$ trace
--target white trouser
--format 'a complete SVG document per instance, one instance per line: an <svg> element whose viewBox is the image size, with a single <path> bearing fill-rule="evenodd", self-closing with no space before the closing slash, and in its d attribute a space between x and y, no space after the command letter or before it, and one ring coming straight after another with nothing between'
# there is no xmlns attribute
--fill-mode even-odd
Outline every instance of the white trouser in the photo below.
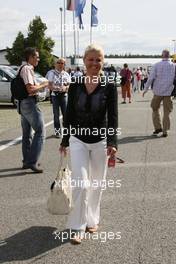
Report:
<svg viewBox="0 0 176 264"><path fill-rule="evenodd" d="M100 212L100 204L102 192L101 183L104 179L105 180L107 168L107 148L105 139L97 143L89 144L85 143L73 136L70 136L70 154L71 158L72 180L72 188L73 208L69 214L67 224L67 228L72 229L85 231L86 226L93 227L99 224ZM73 181L76 185L76 187L73 187ZM99 183L101 184L94 184Z"/></svg>
<svg viewBox="0 0 176 264"><path fill-rule="evenodd" d="M141 89L141 80L137 80L136 84L136 88L139 93Z"/></svg>

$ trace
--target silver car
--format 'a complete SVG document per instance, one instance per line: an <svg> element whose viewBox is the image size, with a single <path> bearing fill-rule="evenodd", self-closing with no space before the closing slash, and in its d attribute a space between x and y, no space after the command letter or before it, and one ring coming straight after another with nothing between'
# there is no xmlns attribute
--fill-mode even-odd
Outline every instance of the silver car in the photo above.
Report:
<svg viewBox="0 0 176 264"><path fill-rule="evenodd" d="M0 65L0 102L12 102L15 106L16 102L16 101L13 97L12 99L11 91L10 86L11 88L11 82L14 77L15 79L16 73L11 67L3 65Z"/></svg>
<svg viewBox="0 0 176 264"><path fill-rule="evenodd" d="M12 66L0 65L0 102L12 103L15 105L17 104L17 100L12 97L11 91L10 86L11 88L11 83L12 79L16 77L19 66ZM39 101L43 101L49 98L49 91L46 87L43 91L38 92L37 96ZM37 84L39 84L44 81L47 81L47 79L42 76L38 73L35 72L35 80Z"/></svg>

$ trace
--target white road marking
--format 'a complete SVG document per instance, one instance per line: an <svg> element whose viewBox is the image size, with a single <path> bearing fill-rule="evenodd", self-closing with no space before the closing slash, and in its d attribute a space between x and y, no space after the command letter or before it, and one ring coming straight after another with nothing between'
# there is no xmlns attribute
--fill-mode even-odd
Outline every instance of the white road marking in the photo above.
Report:
<svg viewBox="0 0 176 264"><path fill-rule="evenodd" d="M13 145L17 144L17 143L21 142L22 138L23 137L19 137L13 140L8 143L1 146L0 147L0 151L2 151ZM49 125L53 124L53 121L51 121L47 123L46 122L45 127L51 126ZM61 120L61 117L60 118Z"/></svg>

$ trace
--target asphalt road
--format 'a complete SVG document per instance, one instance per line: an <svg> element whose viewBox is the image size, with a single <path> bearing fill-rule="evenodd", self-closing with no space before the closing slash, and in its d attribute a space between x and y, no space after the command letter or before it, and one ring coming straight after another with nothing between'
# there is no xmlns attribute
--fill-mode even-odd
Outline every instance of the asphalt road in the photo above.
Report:
<svg viewBox="0 0 176 264"><path fill-rule="evenodd" d="M101 222L98 234L84 241L78 246L71 245L67 239L63 241L56 236L55 231L60 232L65 230L66 216L51 216L46 209L46 203L50 185L56 175L59 157L58 148L60 140L53 137L53 125L48 126L45 147L40 161L45 169L43 174L34 174L29 170L21 171L21 146L20 142L10 147L0 151L0 263L34 263L80 264L87 263L98 264L176 264L176 153L176 118L175 101L171 121L172 127L168 138L155 137L151 136L153 131L150 105L151 93L148 93L144 99L136 93L132 104L121 105L119 101L119 126L122 130L122 134L119 139L119 151L118 156L125 160L125 164L118 164L114 172L109 171L107 179L115 182L121 179L121 187L108 187L104 190L101 208ZM21 135L20 118L13 107L2 105L0 109L0 145L2 146ZM49 102L41 103L41 107L44 112L46 123L52 120L52 110Z"/></svg>

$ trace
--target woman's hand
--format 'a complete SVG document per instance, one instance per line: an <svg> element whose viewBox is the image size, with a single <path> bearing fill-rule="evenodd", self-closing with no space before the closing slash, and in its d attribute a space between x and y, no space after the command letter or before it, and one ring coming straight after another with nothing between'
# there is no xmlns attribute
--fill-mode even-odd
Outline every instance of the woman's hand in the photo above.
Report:
<svg viewBox="0 0 176 264"><path fill-rule="evenodd" d="M117 149L115 147L109 146L107 148L107 156L114 156L114 155L117 151Z"/></svg>
<svg viewBox="0 0 176 264"><path fill-rule="evenodd" d="M59 151L62 155L63 153L65 157L67 154L67 147L61 146L60 146Z"/></svg>

